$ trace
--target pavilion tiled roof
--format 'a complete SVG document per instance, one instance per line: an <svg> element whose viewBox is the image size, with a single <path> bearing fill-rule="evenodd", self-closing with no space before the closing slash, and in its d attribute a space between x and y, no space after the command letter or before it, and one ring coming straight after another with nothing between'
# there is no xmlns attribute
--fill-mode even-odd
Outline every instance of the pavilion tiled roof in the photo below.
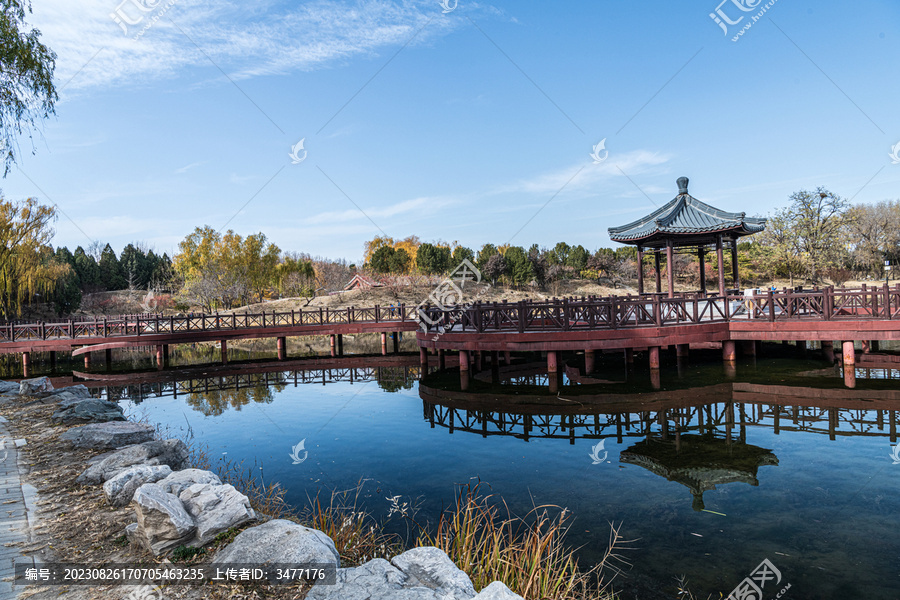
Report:
<svg viewBox="0 0 900 600"><path fill-rule="evenodd" d="M636 243L647 239L694 237L721 232L728 232L733 238L760 232L765 228L766 219L749 217L744 212L733 213L720 210L696 199L687 192L687 178L683 177L678 180L679 194L667 204L643 218L622 226L609 228L610 240L627 243Z"/></svg>

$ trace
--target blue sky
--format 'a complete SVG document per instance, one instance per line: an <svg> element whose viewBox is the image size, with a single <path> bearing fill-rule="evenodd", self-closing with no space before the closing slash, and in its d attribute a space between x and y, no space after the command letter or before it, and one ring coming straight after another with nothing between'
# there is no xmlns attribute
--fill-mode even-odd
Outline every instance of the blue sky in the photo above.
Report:
<svg viewBox="0 0 900 600"><path fill-rule="evenodd" d="M768 4L763 0L689 1L460 2L446 14L439 0L399 2L128 0L36 0L31 20L58 55L57 82L61 92L56 115L33 138L19 142L24 157L0 185L6 198L36 197L61 208L55 243L75 247L97 239L119 249L136 240L169 254L196 225L231 228L244 235L262 231L281 248L358 261L365 241L378 234L455 242L477 248L485 242L551 246L561 240L589 247L610 246L606 228L636 219L675 197L677 176L691 177L690 193L721 208L763 215L783 205L793 191L823 186L858 203L900 198L900 168L889 155L900 139L899 3L889 0L862 0L857 2L776 0L736 42L731 38ZM709 15L718 9L735 24L725 34ZM592 147L604 139L608 155L598 164L591 157ZM306 159L294 165L289 153L302 138ZM124 30L110 17L117 9L131 24Z"/></svg>

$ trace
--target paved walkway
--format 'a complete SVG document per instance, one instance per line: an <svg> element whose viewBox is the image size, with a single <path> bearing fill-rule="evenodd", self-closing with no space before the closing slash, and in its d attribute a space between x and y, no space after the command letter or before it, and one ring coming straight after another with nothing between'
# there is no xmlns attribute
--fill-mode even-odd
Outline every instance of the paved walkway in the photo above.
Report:
<svg viewBox="0 0 900 600"><path fill-rule="evenodd" d="M13 440L5 424L7 420L0 416L0 599L15 598L19 595L13 590L14 563L26 559L15 545L29 540L28 510L26 504L26 496L27 490L23 492L18 463L19 454L18 448L25 444L25 440Z"/></svg>

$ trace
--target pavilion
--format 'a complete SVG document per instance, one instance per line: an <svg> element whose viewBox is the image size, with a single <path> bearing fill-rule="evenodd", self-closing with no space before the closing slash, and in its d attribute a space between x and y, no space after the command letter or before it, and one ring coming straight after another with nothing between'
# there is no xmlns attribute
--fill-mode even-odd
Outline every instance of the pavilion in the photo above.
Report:
<svg viewBox="0 0 900 600"><path fill-rule="evenodd" d="M644 294L643 259L645 249L651 249L654 254L656 292L661 293L660 253L664 247L666 254L668 285L668 297L674 297L674 283L673 256L676 249L696 249L700 266L701 293L706 294L705 259L706 252L715 247L718 264L719 296L725 296L724 249L725 244L730 245L733 281L736 288L740 288L738 267L737 240L741 237L761 232L765 228L766 218L748 218L744 212L736 213L722 211L698 200L688 193L688 177L681 177L677 179L678 195L670 202L643 218L622 226L609 228L610 239L619 243L636 245L638 255L638 282L639 294Z"/></svg>

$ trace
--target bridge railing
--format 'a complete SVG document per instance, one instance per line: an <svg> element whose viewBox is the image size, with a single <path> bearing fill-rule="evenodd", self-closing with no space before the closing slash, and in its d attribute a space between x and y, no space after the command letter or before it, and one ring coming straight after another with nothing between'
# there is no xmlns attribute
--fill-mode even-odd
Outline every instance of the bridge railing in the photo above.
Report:
<svg viewBox="0 0 900 600"><path fill-rule="evenodd" d="M878 320L900 318L900 284L892 288L887 286L856 289L836 289L832 287L803 291L788 290L759 292L749 295L729 293L724 296L680 295L671 299L660 295L565 298L536 302L532 301L481 303L466 306L426 309L426 315L432 323L428 329L429 333L452 332L505 332L603 330L648 326L695 324L739 320L767 320L773 322L804 320Z"/></svg>
<svg viewBox="0 0 900 600"><path fill-rule="evenodd" d="M88 338L101 338L208 331L265 328L283 328L337 324L411 322L415 320L415 308L400 304L388 307L379 306L362 308L322 308L284 312L193 314L178 316L164 316L157 314L122 315L100 319L80 320L69 320L64 322L8 323L0 326L0 343L23 341Z"/></svg>

